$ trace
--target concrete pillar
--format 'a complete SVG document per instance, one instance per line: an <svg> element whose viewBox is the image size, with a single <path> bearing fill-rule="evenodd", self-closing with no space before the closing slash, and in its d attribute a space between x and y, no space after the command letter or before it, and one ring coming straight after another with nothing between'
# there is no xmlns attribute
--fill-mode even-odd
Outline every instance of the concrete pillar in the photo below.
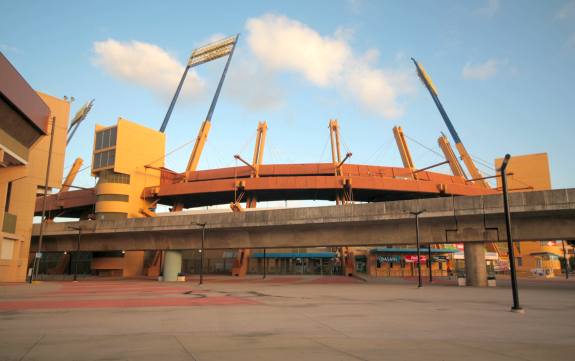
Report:
<svg viewBox="0 0 575 361"><path fill-rule="evenodd" d="M465 268L466 274L466 286L487 287L487 273L485 257L485 250L484 243L480 242L475 243L464 243Z"/></svg>
<svg viewBox="0 0 575 361"><path fill-rule="evenodd" d="M182 255L181 251L176 251L170 250L172 251L165 251L164 265L163 277L164 281L177 281L177 276L180 271L181 273L182 265Z"/></svg>

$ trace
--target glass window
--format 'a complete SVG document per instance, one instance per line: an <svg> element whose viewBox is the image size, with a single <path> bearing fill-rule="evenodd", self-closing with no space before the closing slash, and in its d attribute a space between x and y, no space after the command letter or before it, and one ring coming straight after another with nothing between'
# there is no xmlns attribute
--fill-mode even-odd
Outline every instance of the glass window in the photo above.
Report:
<svg viewBox="0 0 575 361"><path fill-rule="evenodd" d="M517 266L522 266L522 257L518 257L516 258L517 262Z"/></svg>
<svg viewBox="0 0 575 361"><path fill-rule="evenodd" d="M108 152L108 165L110 166L114 164L115 160L115 150L111 150L109 151Z"/></svg>
<svg viewBox="0 0 575 361"><path fill-rule="evenodd" d="M117 133L117 127L115 127L110 129L111 133L110 138L110 146L114 146L116 145Z"/></svg>
<svg viewBox="0 0 575 361"><path fill-rule="evenodd" d="M108 129L103 132L103 148L108 148L110 145L110 130Z"/></svg>
<svg viewBox="0 0 575 361"><path fill-rule="evenodd" d="M98 150L102 148L102 141L103 137L102 136L102 132L97 132L96 135L96 142L95 149Z"/></svg>
<svg viewBox="0 0 575 361"><path fill-rule="evenodd" d="M93 168L95 169L100 168L101 157L102 153L96 153L94 156L94 163Z"/></svg>

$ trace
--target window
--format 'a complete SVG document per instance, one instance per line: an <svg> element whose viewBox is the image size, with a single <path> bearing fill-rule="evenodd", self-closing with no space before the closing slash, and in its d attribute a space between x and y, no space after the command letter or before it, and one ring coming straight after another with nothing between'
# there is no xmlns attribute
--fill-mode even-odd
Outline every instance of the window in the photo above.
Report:
<svg viewBox="0 0 575 361"><path fill-rule="evenodd" d="M94 154L94 160L93 169L97 169L109 167L113 166L115 161L115 149L110 149L112 150L109 150L97 153Z"/></svg>
<svg viewBox="0 0 575 361"><path fill-rule="evenodd" d="M5 260L11 260L13 257L14 250L14 246L16 242L15 240L7 239L1 239L0 258L0 259Z"/></svg>
<svg viewBox="0 0 575 361"><path fill-rule="evenodd" d="M114 172L111 170L107 170L99 173L99 176L98 183L111 183L126 184L130 184L130 176L127 174L118 173Z"/></svg>
<svg viewBox="0 0 575 361"><path fill-rule="evenodd" d="M96 133L96 139L95 150L99 150L108 148L116 146L117 132L117 127L108 128L103 130Z"/></svg>
<svg viewBox="0 0 575 361"><path fill-rule="evenodd" d="M517 262L517 266L520 267L522 266L522 257L516 257Z"/></svg>

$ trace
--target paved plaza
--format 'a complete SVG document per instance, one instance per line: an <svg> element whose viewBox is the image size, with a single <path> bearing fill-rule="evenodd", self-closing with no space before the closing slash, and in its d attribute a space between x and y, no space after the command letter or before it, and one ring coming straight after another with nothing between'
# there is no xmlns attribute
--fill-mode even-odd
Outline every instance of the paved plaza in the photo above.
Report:
<svg viewBox="0 0 575 361"><path fill-rule="evenodd" d="M0 285L0 360L299 360L575 360L575 282L560 280L520 280L520 297L526 313L510 313L511 291L503 280L497 288L457 287L453 281L443 279L418 290L413 279L377 280L363 281L355 278L298 276L249 277L243 280L209 276L201 286L194 280L183 283L160 283L150 280L82 280L76 283L68 281Z"/></svg>

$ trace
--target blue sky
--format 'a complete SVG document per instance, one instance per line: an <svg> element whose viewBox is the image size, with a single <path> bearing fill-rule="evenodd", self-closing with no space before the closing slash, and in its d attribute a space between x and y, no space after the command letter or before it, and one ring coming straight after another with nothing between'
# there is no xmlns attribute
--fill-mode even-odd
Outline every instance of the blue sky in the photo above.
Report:
<svg viewBox="0 0 575 361"><path fill-rule="evenodd" d="M394 125L401 125L409 137L435 150L438 135L447 131L428 93L416 77L410 57L418 59L432 76L446 109L471 154L491 164L496 156L549 152L553 187L575 187L575 167L572 137L575 133L575 70L575 0L566 1L361 1L253 1L249 2L105 1L0 1L0 49L35 89L57 96L74 96L73 113L89 99L96 98L93 110L68 148L66 166L80 155L89 164L94 124L111 125L120 116L153 128L159 128L183 66L192 49L218 37L241 33L239 45L213 119L212 130L199 168L234 166L233 154L239 153L250 159L258 120L267 120L269 128L264 163L296 163L328 161L328 119L338 118L346 147L353 152L352 162L401 166L391 130ZM167 152L193 140L207 112L224 60L220 60L198 68L189 79L167 129ZM442 160L412 140L408 141L417 166L424 167ZM178 171L185 169L192 143L167 157L167 166ZM77 179L77 185L90 186L95 182L86 170ZM484 173L492 174L492 170L481 168Z"/></svg>

